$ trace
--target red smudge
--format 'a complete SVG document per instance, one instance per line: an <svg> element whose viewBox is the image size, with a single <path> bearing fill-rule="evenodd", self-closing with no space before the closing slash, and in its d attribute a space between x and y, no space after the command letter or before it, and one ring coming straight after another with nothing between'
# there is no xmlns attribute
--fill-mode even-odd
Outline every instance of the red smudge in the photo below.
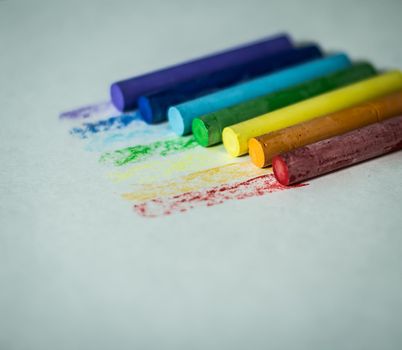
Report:
<svg viewBox="0 0 402 350"><path fill-rule="evenodd" d="M208 207L223 203L228 200L239 200L251 197L260 196L274 192L304 186L306 184L301 184L293 186L285 186L280 184L275 178L273 174L262 175L245 181L232 184L225 184L208 189L194 192L188 192L170 197L153 199L149 201L134 205L134 209L140 216L147 217L156 217L165 215L169 215L176 212L184 212L197 206L204 205Z"/></svg>

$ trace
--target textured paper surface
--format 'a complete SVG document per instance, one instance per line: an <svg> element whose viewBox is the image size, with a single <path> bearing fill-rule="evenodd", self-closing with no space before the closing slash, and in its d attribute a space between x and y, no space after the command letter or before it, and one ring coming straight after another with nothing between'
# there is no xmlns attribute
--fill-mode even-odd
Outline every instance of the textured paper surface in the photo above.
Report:
<svg viewBox="0 0 402 350"><path fill-rule="evenodd" d="M0 97L1 107L0 150L0 350L93 349L324 349L400 349L402 345L400 328L402 309L402 215L402 155L398 152L309 182L308 186L227 202L209 207L202 205L183 213L147 218L137 215L130 200L121 197L135 190L108 176L117 169L98 162L100 154L125 146L118 125L129 120L116 121L111 132L110 146L98 153L99 139L84 140L68 133L81 122L57 119L60 112L108 100L107 85L114 80L138 74L286 29L299 40L317 40L327 51L344 50L356 59L368 59L380 68L402 68L402 52L399 42L401 1L357 2L340 1L274 2L260 1L242 2L206 1L195 4L183 2L26 1L0 1ZM97 121L107 118L109 111L105 105L104 116ZM84 118L84 123L96 123L90 118ZM126 130L136 133L134 125ZM194 167L193 172L206 170Z"/></svg>

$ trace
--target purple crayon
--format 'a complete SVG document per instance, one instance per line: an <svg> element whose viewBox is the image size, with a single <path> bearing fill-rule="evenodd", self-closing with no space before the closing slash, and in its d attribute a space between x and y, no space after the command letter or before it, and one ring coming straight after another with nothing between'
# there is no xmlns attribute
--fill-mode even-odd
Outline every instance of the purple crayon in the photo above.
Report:
<svg viewBox="0 0 402 350"><path fill-rule="evenodd" d="M276 36L250 43L224 51L166 68L152 72L136 77L114 83L111 86L111 99L116 108L121 111L125 111L133 109L137 107L137 100L139 96L166 90L178 84L195 79L220 70L232 67L274 54L293 47L293 43L287 34L281 34Z"/></svg>
<svg viewBox="0 0 402 350"><path fill-rule="evenodd" d="M199 97L257 77L261 75L270 73L290 66L299 64L317 58L322 57L322 53L320 49L317 45L310 45L305 47L286 50L269 56L239 65L220 70L211 74L206 74L196 79L178 84L167 90L143 96L138 99L138 109L143 120L150 124L154 124L167 120L167 111L170 106L179 104Z"/></svg>

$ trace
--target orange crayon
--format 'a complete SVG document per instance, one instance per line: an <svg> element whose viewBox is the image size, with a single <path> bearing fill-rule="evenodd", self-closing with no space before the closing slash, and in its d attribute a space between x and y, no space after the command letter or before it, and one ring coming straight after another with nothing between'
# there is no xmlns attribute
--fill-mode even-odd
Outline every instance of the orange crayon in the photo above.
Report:
<svg viewBox="0 0 402 350"><path fill-rule="evenodd" d="M249 154L254 164L262 168L270 165L274 156L312 143L338 135L402 114L402 90L397 92L368 102L299 124L293 126L256 137L249 140Z"/></svg>

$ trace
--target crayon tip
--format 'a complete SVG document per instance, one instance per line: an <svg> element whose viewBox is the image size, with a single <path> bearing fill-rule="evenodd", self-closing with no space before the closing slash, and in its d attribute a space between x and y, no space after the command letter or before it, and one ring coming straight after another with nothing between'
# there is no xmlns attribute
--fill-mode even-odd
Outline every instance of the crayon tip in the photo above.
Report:
<svg viewBox="0 0 402 350"><path fill-rule="evenodd" d="M268 165L268 163L265 156L264 150L262 146L260 141L259 141L255 138L251 138L249 141L248 145L249 149L249 154L253 163L258 167L262 168Z"/></svg>
<svg viewBox="0 0 402 350"><path fill-rule="evenodd" d="M237 135L235 131L231 128L229 127L224 128L224 129L222 133L222 138L224 146L226 150L231 156L236 157L240 156L241 154L247 153L247 149L245 153L240 148L239 135Z"/></svg>
<svg viewBox="0 0 402 350"><path fill-rule="evenodd" d="M209 131L207 126L204 121L198 118L195 118L192 123L192 131L194 136L196 140L200 145L204 147L208 147L210 145L209 138Z"/></svg>
<svg viewBox="0 0 402 350"><path fill-rule="evenodd" d="M125 107L125 102L123 93L121 89L117 83L111 85L110 92L111 100L114 106L120 111L124 111Z"/></svg>
<svg viewBox="0 0 402 350"><path fill-rule="evenodd" d="M181 136L185 135L185 134L189 131L185 130L185 127L183 118L179 109L175 107L170 107L168 110L168 117L169 125L174 132L178 135Z"/></svg>
<svg viewBox="0 0 402 350"><path fill-rule="evenodd" d="M279 155L278 156L274 156L273 161L272 159L273 170L275 177L280 184L287 186L289 185L289 174L287 165L284 159Z"/></svg>
<svg viewBox="0 0 402 350"><path fill-rule="evenodd" d="M149 99L145 96L140 96L137 101L140 114L142 120L149 124L153 124L154 123L153 118L153 112L149 102Z"/></svg>

